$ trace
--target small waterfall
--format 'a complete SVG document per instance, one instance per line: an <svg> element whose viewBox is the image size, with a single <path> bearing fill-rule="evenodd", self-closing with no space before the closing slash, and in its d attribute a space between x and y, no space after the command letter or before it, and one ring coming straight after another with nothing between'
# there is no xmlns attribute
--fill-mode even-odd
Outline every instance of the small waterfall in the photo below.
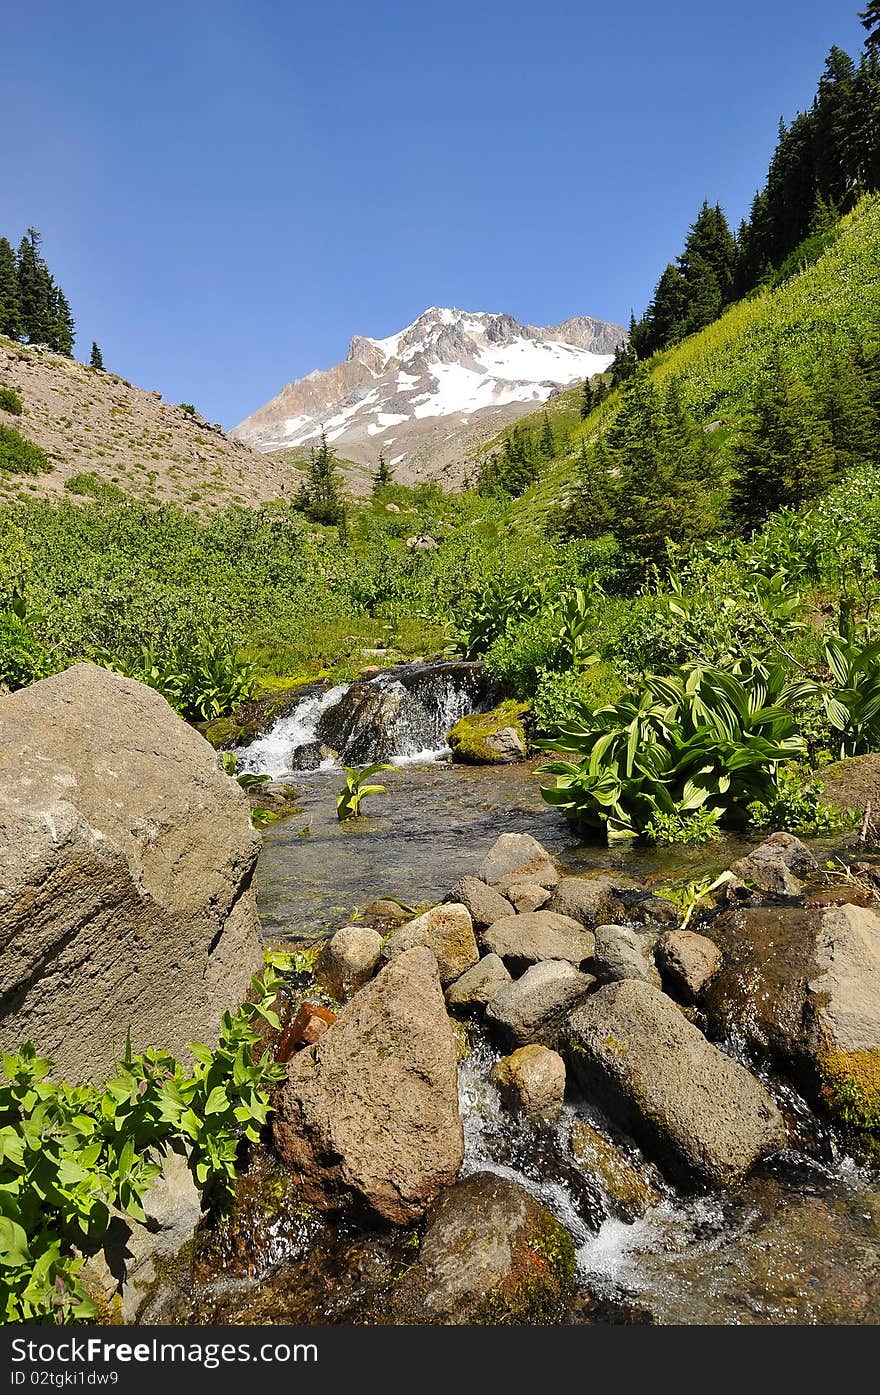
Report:
<svg viewBox="0 0 880 1395"><path fill-rule="evenodd" d="M303 698L291 713L278 719L266 734L236 751L240 771L277 777L289 773L382 761L402 765L438 761L448 756L447 733L463 715L486 708L490 692L481 666L462 662L410 666Z"/></svg>

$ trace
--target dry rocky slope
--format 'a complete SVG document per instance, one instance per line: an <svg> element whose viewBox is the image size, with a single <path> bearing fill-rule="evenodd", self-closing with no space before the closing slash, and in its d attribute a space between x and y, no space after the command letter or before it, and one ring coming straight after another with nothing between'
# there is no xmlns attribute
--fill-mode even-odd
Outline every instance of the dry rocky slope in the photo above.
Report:
<svg viewBox="0 0 880 1395"><path fill-rule="evenodd" d="M622 327L580 315L550 328L521 325L512 316L432 307L405 329L383 340L354 336L344 362L291 383L233 430L234 437L264 452L292 449L302 455L323 429L329 442L343 458L373 467L381 449L400 483L437 478L450 485L460 484L472 472L475 449L561 388L604 371L626 336Z"/></svg>
<svg viewBox="0 0 880 1395"><path fill-rule="evenodd" d="M0 474L0 500L23 495L59 496L73 477L87 472L131 495L148 500L173 501L192 510L205 511L235 503L253 505L292 493L299 484L299 475L279 460L260 454L225 434L222 428L161 399L159 393L140 390L112 373L99 371L65 357L0 338L0 384L17 390L25 409L20 416L0 410L0 424L11 427L44 450L51 464L51 471L34 476Z"/></svg>

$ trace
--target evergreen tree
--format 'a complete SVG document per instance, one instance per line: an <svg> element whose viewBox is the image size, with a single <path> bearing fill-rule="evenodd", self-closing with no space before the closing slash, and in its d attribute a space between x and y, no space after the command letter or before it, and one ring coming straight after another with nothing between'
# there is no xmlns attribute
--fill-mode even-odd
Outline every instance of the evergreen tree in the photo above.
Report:
<svg viewBox="0 0 880 1395"><path fill-rule="evenodd" d="M373 495L377 494L381 489L393 482L393 475L390 467L384 457L384 453L380 451L378 459L377 468L373 482Z"/></svg>
<svg viewBox="0 0 880 1395"><path fill-rule="evenodd" d="M101 349L94 340L91 347L90 362L90 367L103 371L104 365Z"/></svg>
<svg viewBox="0 0 880 1395"><path fill-rule="evenodd" d="M836 472L841 474L855 464L876 461L878 440L878 414L873 398L873 374L860 353L847 352L833 354L815 375L813 387L814 402L829 430Z"/></svg>
<svg viewBox="0 0 880 1395"><path fill-rule="evenodd" d="M686 314L687 293L681 269L677 263L671 263L665 269L657 285L648 314L651 327L651 352L667 347L681 337Z"/></svg>
<svg viewBox="0 0 880 1395"><path fill-rule="evenodd" d="M594 394L591 380L587 379L584 385L580 411L581 419L584 420L589 417L594 408L595 404Z"/></svg>
<svg viewBox="0 0 880 1395"><path fill-rule="evenodd" d="M550 460L554 458L556 450L553 432L548 413L544 411L539 442L539 448L542 455L545 460Z"/></svg>
<svg viewBox="0 0 880 1395"><path fill-rule="evenodd" d="M645 369L640 369L629 384L616 420L604 439L610 455L609 464L616 472L614 533L620 544L646 562L662 564L667 554L666 539L680 540L682 519L682 487L676 473L676 462L670 454L665 434L663 401L657 388Z"/></svg>
<svg viewBox="0 0 880 1395"><path fill-rule="evenodd" d="M869 46L880 46L880 0L870 0L865 9L859 16L863 25L869 33L865 43Z"/></svg>
<svg viewBox="0 0 880 1395"><path fill-rule="evenodd" d="M313 521L326 524L339 524L342 520L345 510L340 496L338 482L338 469L335 453L327 442L325 433L322 429L319 447L311 446L306 478L301 487L297 501L298 505Z"/></svg>
<svg viewBox="0 0 880 1395"><path fill-rule="evenodd" d="M75 323L66 297L50 278L49 305L49 336L47 341L52 349L67 356L72 355L75 338Z"/></svg>
<svg viewBox="0 0 880 1395"><path fill-rule="evenodd" d="M3 236L0 240L0 334L12 339L17 339L21 333L21 313L18 274L15 256L12 246Z"/></svg>
<svg viewBox="0 0 880 1395"><path fill-rule="evenodd" d="M40 251L41 237L35 229L30 228L19 244L17 260L17 265L22 333L30 343L49 343L53 330L51 297L52 293L52 281Z"/></svg>
<svg viewBox="0 0 880 1395"><path fill-rule="evenodd" d="M614 522L611 480L609 470L609 455L604 443L602 436L588 453L586 442L582 442L577 464L576 483L563 520L563 530L569 537L596 538L611 532Z"/></svg>
<svg viewBox="0 0 880 1395"><path fill-rule="evenodd" d="M836 469L830 424L822 418L807 385L790 380L777 357L761 382L752 411L745 424L741 438L736 477L731 490L729 509L732 522L743 531L752 531L763 523L771 512L786 507L794 507L820 494L831 484Z"/></svg>
<svg viewBox="0 0 880 1395"><path fill-rule="evenodd" d="M613 361L610 369L612 386L617 387L630 380L638 369L639 361L636 350L631 342L627 341L616 349Z"/></svg>

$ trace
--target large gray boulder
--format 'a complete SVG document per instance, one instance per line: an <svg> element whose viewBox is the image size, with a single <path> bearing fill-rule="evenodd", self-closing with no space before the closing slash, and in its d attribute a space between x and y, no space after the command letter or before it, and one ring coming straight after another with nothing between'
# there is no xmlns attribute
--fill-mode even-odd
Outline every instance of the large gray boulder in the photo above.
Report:
<svg viewBox="0 0 880 1395"><path fill-rule="evenodd" d="M445 1192L431 1211L416 1264L404 1274L391 1297L391 1320L397 1323L476 1325L531 1325L559 1320L575 1281L575 1258L573 1238L546 1208L514 1181L485 1171L470 1176Z"/></svg>
<svg viewBox="0 0 880 1395"><path fill-rule="evenodd" d="M590 991L595 981L592 975L581 973L568 961L546 961L535 965L518 979L500 988L486 1007L487 1024L495 1027L505 1040L517 1046L533 1043L550 1044L556 1037L566 1014Z"/></svg>
<svg viewBox="0 0 880 1395"><path fill-rule="evenodd" d="M572 1012L565 1033L569 1064L590 1098L650 1151L673 1178L727 1187L741 1180L761 1157L785 1145L786 1131L778 1110L764 1087L744 1068L711 1044L668 997L647 983L631 978L602 988Z"/></svg>
<svg viewBox="0 0 880 1395"><path fill-rule="evenodd" d="M482 932L481 941L486 949L496 954L514 971L545 960L565 960L577 966L592 957L595 949L594 935L587 931L576 921L564 916L543 910L508 916L496 922Z"/></svg>
<svg viewBox="0 0 880 1395"><path fill-rule="evenodd" d="M369 1218L405 1225L419 1219L438 1193L456 1178L464 1156L463 1131L458 1109L456 1044L438 978L436 959L426 946L417 946L398 955L351 1000L316 1044L293 1057L278 1095L273 1127L276 1149L296 1177L305 1198L329 1213L349 1207Z"/></svg>
<svg viewBox="0 0 880 1395"><path fill-rule="evenodd" d="M252 878L261 840L251 825L247 798L236 782L220 771L214 750L150 688L90 664L80 664L0 700L0 1046L12 1052L26 1039L55 1061L56 1075L94 1083L109 1076L124 1053L128 1032L135 1052L152 1045L183 1056L190 1040L214 1041L224 1011L238 1004L262 958Z"/></svg>

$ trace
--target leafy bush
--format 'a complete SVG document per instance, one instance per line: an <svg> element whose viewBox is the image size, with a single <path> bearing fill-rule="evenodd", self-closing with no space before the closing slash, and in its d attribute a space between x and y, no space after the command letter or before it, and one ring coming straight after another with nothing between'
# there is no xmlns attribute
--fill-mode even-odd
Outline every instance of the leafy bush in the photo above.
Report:
<svg viewBox="0 0 880 1395"><path fill-rule="evenodd" d="M720 836L719 817L717 811L705 808L696 809L692 814L657 812L646 825L644 831L645 837L659 845L688 844L704 845L714 841Z"/></svg>
<svg viewBox="0 0 880 1395"><path fill-rule="evenodd" d="M691 665L675 677L650 677L641 691L560 728L543 746L579 757L579 761L552 761L541 770L556 777L554 785L543 790L544 798L580 828L603 829L609 838L641 835L658 815L681 816L703 809L720 821L745 823L750 802L773 803L779 766L806 753L791 708L814 684L788 681L783 669L757 667L740 675Z"/></svg>
<svg viewBox="0 0 880 1395"><path fill-rule="evenodd" d="M262 982L253 980L253 998L234 1015L225 1014L216 1051L194 1042L195 1067L188 1071L166 1053L150 1050L138 1057L128 1052L117 1076L103 1088L50 1082L51 1061L38 1058L32 1044L23 1045L17 1055L4 1054L0 1092L0 1308L5 1322L68 1321L95 1316L96 1309L77 1278L83 1262L73 1252L97 1248L105 1235L113 1207L144 1223L143 1197L159 1173L161 1153L169 1148L186 1154L197 1185L226 1188L235 1175L237 1157L244 1140L256 1142L269 1114L271 1090L284 1071L259 1051L262 1039L254 1023L259 1016L275 1028L280 1024L273 1008L281 979L268 967Z"/></svg>
<svg viewBox="0 0 880 1395"><path fill-rule="evenodd" d="M813 836L832 833L857 824L859 816L822 802L824 786L820 778L811 778L805 767L793 764L780 770L777 779L777 787L770 802L755 801L748 808L750 825L757 829L772 829Z"/></svg>
<svg viewBox="0 0 880 1395"><path fill-rule="evenodd" d="M49 471L52 467L44 451L38 446L24 438L14 429L0 424L0 472L6 471L11 473L35 475L41 472Z"/></svg>
<svg viewBox="0 0 880 1395"><path fill-rule="evenodd" d="M190 721L209 720L228 715L253 695L255 679L251 666L238 657L226 639L213 630L204 629L190 639L169 644L162 655L148 648L142 652L141 661L127 668L128 674L156 689L183 718Z"/></svg>
<svg viewBox="0 0 880 1395"><path fill-rule="evenodd" d="M824 697L825 707L830 724L839 735L839 754L844 757L877 750L880 745L880 641L861 647L839 639L829 639L825 646L825 657L837 686Z"/></svg>
<svg viewBox="0 0 880 1395"><path fill-rule="evenodd" d="M22 414L23 410L23 404L20 396L16 389L6 386L0 385L0 410L4 411L10 414L18 416Z"/></svg>

